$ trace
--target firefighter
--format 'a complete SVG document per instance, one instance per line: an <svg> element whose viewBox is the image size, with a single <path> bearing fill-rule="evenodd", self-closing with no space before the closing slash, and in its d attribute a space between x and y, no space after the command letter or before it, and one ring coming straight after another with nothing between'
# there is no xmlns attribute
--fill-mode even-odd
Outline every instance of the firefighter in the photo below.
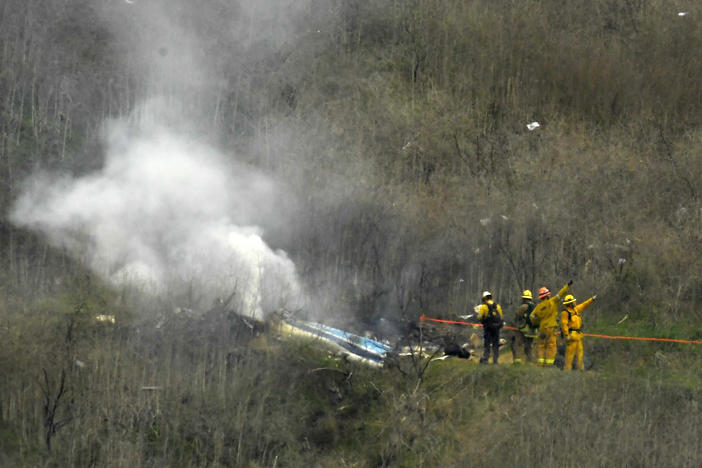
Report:
<svg viewBox="0 0 702 468"><path fill-rule="evenodd" d="M533 341L538 335L537 327L531 322L530 315L535 306L531 290L524 290L522 294L522 302L515 312L515 321L516 329L512 335L512 341L511 343L514 363L519 363L523 362L523 357L529 362L533 362L534 358L532 350Z"/></svg>
<svg viewBox="0 0 702 468"><path fill-rule="evenodd" d="M566 342L565 361L563 370L571 370L574 356L577 356L577 369L584 370L584 360L582 339L583 337L581 312L590 305L592 304L596 297L596 295L579 304L576 305L576 298L571 294L567 294L563 301L564 309L561 313L561 332Z"/></svg>
<svg viewBox="0 0 702 468"><path fill-rule="evenodd" d="M502 310L499 304L493 302L492 294L488 291L484 291L482 297L482 303L479 307L478 314L478 320L482 323L484 330L484 352L480 362L484 364L488 363L491 347L493 354L493 363L497 365L499 356L499 340L500 330L503 324L502 317Z"/></svg>
<svg viewBox="0 0 702 468"><path fill-rule="evenodd" d="M536 306L530 316L532 323L539 324L539 334L537 340L537 345L538 357L537 364L541 367L553 366L557 352L556 337L558 310L558 305L562 298L567 292L569 287L572 283L572 279L552 298L549 289L544 286L539 289L539 297L540 301Z"/></svg>

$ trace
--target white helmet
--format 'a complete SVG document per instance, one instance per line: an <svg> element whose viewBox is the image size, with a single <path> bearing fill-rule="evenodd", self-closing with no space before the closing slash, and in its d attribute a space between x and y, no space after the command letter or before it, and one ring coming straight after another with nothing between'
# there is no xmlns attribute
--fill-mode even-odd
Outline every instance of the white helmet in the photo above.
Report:
<svg viewBox="0 0 702 468"><path fill-rule="evenodd" d="M488 291L484 291L482 295L482 299L487 299L485 298L490 297L493 295Z"/></svg>

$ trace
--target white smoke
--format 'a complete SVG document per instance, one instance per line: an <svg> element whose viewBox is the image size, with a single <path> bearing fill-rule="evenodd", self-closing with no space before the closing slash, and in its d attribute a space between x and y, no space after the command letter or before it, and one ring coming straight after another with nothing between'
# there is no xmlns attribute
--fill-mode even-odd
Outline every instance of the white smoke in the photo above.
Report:
<svg viewBox="0 0 702 468"><path fill-rule="evenodd" d="M186 289L194 291L197 301L193 306L209 305L216 298L226 298L234 294L233 304L241 313L260 318L268 312L283 307L296 308L300 299L300 290L294 265L283 251L274 251L263 241L261 229L250 224L261 211L269 211L275 188L273 182L261 173L224 157L212 148L165 128L154 127L131 129L123 122L116 121L109 125L106 160L103 168L98 172L75 178L50 174L37 175L28 181L11 214L13 223L44 233L52 245L65 248L114 284L137 284L156 294L176 294Z"/></svg>
<svg viewBox="0 0 702 468"><path fill-rule="evenodd" d="M268 3L252 0L207 4L192 3L185 0L155 0L147 2L104 2L91 4L113 34L123 55L116 57L140 84L134 96L145 104L129 109L129 115L106 124L104 166L100 171L78 177L38 174L27 181L11 212L11 220L17 225L43 233L52 245L63 247L115 285L134 284L153 293L177 297L188 291L188 307L207 308L215 298L227 299L234 293L232 305L241 313L259 318L274 309L300 309L302 296L294 265L283 251L271 249L263 240L264 232L257 225L264 217L268 224L276 224L276 184L264 174L186 135L182 127L210 132L224 99L221 95L231 77L243 74L247 63L257 63L296 37L295 17L308 11L309 0L276 0Z"/></svg>

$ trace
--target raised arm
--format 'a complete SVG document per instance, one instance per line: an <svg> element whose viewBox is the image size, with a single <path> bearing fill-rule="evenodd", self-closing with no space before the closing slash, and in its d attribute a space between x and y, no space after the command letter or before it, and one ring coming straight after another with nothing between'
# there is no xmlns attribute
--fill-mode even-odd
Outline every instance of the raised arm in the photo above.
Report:
<svg viewBox="0 0 702 468"><path fill-rule="evenodd" d="M579 312L583 310L589 306L593 303L596 296L594 296L582 302L576 306L576 308L578 311Z"/></svg>
<svg viewBox="0 0 702 468"><path fill-rule="evenodd" d="M567 292L568 292L569 288L573 281L571 279L568 283L561 288L555 297L558 303L559 302L560 302Z"/></svg>

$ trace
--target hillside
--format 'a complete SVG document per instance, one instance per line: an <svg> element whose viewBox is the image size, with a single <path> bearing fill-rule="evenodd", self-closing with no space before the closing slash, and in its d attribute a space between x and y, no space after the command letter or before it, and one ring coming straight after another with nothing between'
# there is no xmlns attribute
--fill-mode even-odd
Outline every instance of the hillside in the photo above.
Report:
<svg viewBox="0 0 702 468"><path fill-rule="evenodd" d="M699 405L702 397L699 370L702 360L699 346L586 339L586 352L594 367L583 373L508 364L482 366L471 360L453 358L429 363L417 356L388 360L382 369L334 357L326 347L309 340L281 340L267 331L255 332L232 318L173 318L162 324L118 325L94 323L87 315L100 307L99 296L83 302L80 310L59 312L59 303L38 305L30 310L36 321L28 321L21 313L7 314L3 331L1 463L8 466L215 466L470 466L501 465L546 466L698 465L700 452Z"/></svg>
<svg viewBox="0 0 702 468"><path fill-rule="evenodd" d="M279 311L400 342L416 339L420 315L451 319L470 312L489 289L511 317L523 289L557 288L572 279L576 297L599 296L586 317L587 330L608 334L698 339L702 338L702 155L701 8L663 0L521 1L363 0L190 1L6 0L0 6L0 274L0 366L6 381L0 384L0 465L260 466L430 466L498 463L559 466L646 464L699 465L699 432L694 422L700 392L698 345L587 340L595 371L577 375L506 366L483 369L460 359L431 364L423 381L412 368L374 370L329 360L308 346L244 333L232 323L203 320L217 306L257 320ZM116 324L95 323L97 315L114 315Z"/></svg>

